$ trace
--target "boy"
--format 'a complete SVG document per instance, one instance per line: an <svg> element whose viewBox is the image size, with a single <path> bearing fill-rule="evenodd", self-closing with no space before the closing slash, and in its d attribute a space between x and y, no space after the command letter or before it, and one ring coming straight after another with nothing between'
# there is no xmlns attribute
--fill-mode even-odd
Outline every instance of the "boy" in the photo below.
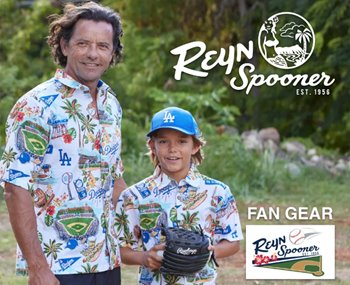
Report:
<svg viewBox="0 0 350 285"><path fill-rule="evenodd" d="M216 258L226 257L235 254L239 249L239 240L243 239L238 212L234 199L228 187L219 181L201 175L196 168L203 160L201 148L204 144L196 121L188 111L175 107L170 107L160 111L153 116L151 130L147 135L151 159L155 166L155 171L153 175L123 191L118 202L116 217L117 233L120 239L122 261L126 264L140 265L139 284L215 284L216 274L216 268L213 261L209 261L205 267L193 277L182 277L170 275L162 275L159 270L162 260L162 255L160 251L164 250L165 245L161 243L161 225L198 231L201 226L206 235L210 237L213 242L209 249L213 251ZM137 251L139 242L142 247L143 251ZM142 241L138 240L142 235Z"/></svg>

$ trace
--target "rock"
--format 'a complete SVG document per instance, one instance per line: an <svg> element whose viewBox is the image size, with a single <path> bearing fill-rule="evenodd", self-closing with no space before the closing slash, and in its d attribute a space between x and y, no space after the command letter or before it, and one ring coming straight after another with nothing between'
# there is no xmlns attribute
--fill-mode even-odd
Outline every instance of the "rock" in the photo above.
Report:
<svg viewBox="0 0 350 285"><path fill-rule="evenodd" d="M273 155L274 153L274 155L278 153L280 149L279 148L279 147L274 141L269 139L269 140L262 142L263 146L264 149L270 151Z"/></svg>
<svg viewBox="0 0 350 285"><path fill-rule="evenodd" d="M310 160L312 160L310 161L316 164L320 162L321 161L321 157L317 155L313 155Z"/></svg>
<svg viewBox="0 0 350 285"><path fill-rule="evenodd" d="M263 148L263 146L257 131L255 130L251 130L253 131L246 131L241 134L241 137L246 148L247 149L259 150L260 152Z"/></svg>
<svg viewBox="0 0 350 285"><path fill-rule="evenodd" d="M287 163L284 167L288 172L291 177L295 178L299 176L300 176L301 172L301 170L299 166L297 164L293 163Z"/></svg>
<svg viewBox="0 0 350 285"><path fill-rule="evenodd" d="M288 153L293 154L304 155L306 150L305 146L301 143L296 141L289 141L291 142L287 142L283 143L281 147Z"/></svg>
<svg viewBox="0 0 350 285"><path fill-rule="evenodd" d="M316 153L316 149L310 149L307 151L307 155L310 157L315 156L317 152Z"/></svg>
<svg viewBox="0 0 350 285"><path fill-rule="evenodd" d="M327 169L333 168L335 165L335 163L331 160L327 158L323 158L321 163L322 163L323 166Z"/></svg>
<svg viewBox="0 0 350 285"><path fill-rule="evenodd" d="M316 163L312 161L307 159L308 158L302 157L300 157L300 161L305 165L309 167L315 167L316 165Z"/></svg>
<svg viewBox="0 0 350 285"><path fill-rule="evenodd" d="M271 140L278 146L280 143L280 135L277 129L272 127L268 127L270 128L265 128L260 130L259 132L259 136L261 140L264 144L265 141Z"/></svg>
<svg viewBox="0 0 350 285"><path fill-rule="evenodd" d="M346 170L347 168L347 166L344 160L343 159L339 159L336 165L335 164L335 169L342 172Z"/></svg>
<svg viewBox="0 0 350 285"><path fill-rule="evenodd" d="M285 169L287 170L291 177L298 177L302 172L302 167L316 167L325 170L334 175L339 175L347 171L350 173L350 156L344 156L336 158L332 156L327 157L319 154L316 148L306 149L305 145L297 141L290 141L281 143L280 139L280 135L277 129L273 127L269 127L259 130L261 131L254 130L246 131L241 134L242 141L246 149L251 150L256 150L262 154L265 150L275 158L286 161ZM238 130L232 127L223 125L217 128L218 134L226 133L234 135L238 134ZM294 161L299 164L296 164L290 161Z"/></svg>

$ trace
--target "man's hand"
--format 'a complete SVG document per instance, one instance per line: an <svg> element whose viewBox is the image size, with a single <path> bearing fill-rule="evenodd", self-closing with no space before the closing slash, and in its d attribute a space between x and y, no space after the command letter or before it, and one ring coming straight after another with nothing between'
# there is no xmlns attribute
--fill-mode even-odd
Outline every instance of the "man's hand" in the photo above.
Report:
<svg viewBox="0 0 350 285"><path fill-rule="evenodd" d="M18 244L27 262L28 266L29 281L28 282L29 285L58 285L59 281L55 277L48 266L47 261L43 252L38 238L36 218L32 198L28 190L6 182L4 195L8 210L11 225Z"/></svg>
<svg viewBox="0 0 350 285"><path fill-rule="evenodd" d="M59 281L52 272L49 268L48 265L44 266L45 267L36 266L29 268L28 272L29 276L28 281L28 285L59 285L60 283Z"/></svg>

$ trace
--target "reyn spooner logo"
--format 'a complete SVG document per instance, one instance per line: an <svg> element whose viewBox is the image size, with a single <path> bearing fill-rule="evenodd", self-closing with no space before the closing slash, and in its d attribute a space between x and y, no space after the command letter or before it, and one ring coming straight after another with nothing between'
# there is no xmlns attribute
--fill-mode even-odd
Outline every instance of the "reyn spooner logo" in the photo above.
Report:
<svg viewBox="0 0 350 285"><path fill-rule="evenodd" d="M334 279L335 264L334 261L334 226L316 225L305 226L299 225L284 226L278 225L247 225L246 230L246 258L247 262L246 267L246 275L247 279Z"/></svg>
<svg viewBox="0 0 350 285"><path fill-rule="evenodd" d="M312 27L307 20L297 14L289 12L283 12L274 15L267 19L259 31L259 50L266 61L277 68L286 69L292 69L302 65L309 59L313 51L315 44L315 35Z"/></svg>
<svg viewBox="0 0 350 285"><path fill-rule="evenodd" d="M268 63L279 69L291 69L299 67L303 64L311 57L315 44L315 35L311 26L304 18L297 14L289 12L281 12L270 17L263 23L258 36L258 43L261 54ZM174 67L175 71L174 76L175 80L181 80L182 73L197 77L207 77L210 71L218 65L225 68L225 75L231 74L235 64L252 59L254 55L254 46L253 41L249 41L247 46L239 43L235 46L229 46L228 50L222 47L218 53L216 50L206 51L206 44L200 41L194 41L174 48L170 52L178 57L177 63ZM254 73L256 67L251 63L242 63L238 68L239 76L232 77L230 81L230 86L235 90L245 90L245 94L249 94L252 88L264 85L271 86L278 84L282 86L315 87L320 85L326 87L330 86L334 83L335 79L323 72L310 75L306 74L286 74L281 76L277 74L271 74L267 76ZM201 58L200 70L197 68L193 69L188 66L195 62Z"/></svg>

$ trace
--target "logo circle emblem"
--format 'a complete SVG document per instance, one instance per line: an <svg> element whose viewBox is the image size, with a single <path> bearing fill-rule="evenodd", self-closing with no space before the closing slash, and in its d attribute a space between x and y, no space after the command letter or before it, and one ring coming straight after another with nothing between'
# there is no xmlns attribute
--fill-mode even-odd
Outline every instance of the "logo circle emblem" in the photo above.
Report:
<svg viewBox="0 0 350 285"><path fill-rule="evenodd" d="M261 27L259 32L258 39L259 49L261 54L268 63L280 69L292 69L302 65L311 57L315 44L315 35L312 27L306 19L296 13L288 12L282 12L273 15L267 19Z"/></svg>

